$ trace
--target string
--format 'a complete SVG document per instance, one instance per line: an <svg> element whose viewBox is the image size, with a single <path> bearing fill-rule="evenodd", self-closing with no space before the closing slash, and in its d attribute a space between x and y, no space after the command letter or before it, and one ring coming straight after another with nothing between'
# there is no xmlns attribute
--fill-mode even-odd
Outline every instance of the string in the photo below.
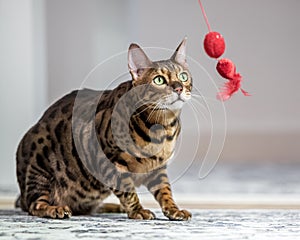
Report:
<svg viewBox="0 0 300 240"><path fill-rule="evenodd" d="M198 2L200 6L204 19L208 28L208 31L211 32L212 32L212 30L209 23L208 19L203 6L201 0L198 0Z"/></svg>

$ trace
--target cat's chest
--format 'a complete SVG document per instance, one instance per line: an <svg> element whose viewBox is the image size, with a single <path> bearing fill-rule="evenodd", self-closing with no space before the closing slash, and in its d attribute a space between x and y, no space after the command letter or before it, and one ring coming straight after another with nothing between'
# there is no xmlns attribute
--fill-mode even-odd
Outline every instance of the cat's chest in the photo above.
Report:
<svg viewBox="0 0 300 240"><path fill-rule="evenodd" d="M158 131L157 130L156 135L152 135L151 141L142 140L138 137L134 140L135 144L127 146L127 151L122 152L121 156L128 164L128 170L131 172L138 172L143 173L151 171L160 167L166 164L169 159L172 158L176 145L177 136L180 129L176 128L165 128L164 130Z"/></svg>
<svg viewBox="0 0 300 240"><path fill-rule="evenodd" d="M175 147L176 142L179 131L178 127L164 127L161 125L155 125L152 127L144 130L146 136L141 136L140 131L134 131L132 135L133 136L133 140L135 144L135 151L138 155L147 156L156 156L160 157L167 158L171 155Z"/></svg>

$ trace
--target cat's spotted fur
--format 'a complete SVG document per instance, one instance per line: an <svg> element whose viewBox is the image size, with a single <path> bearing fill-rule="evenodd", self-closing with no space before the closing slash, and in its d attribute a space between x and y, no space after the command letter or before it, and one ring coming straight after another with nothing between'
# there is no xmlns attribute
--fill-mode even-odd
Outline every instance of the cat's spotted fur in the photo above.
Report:
<svg viewBox="0 0 300 240"><path fill-rule="evenodd" d="M96 211L125 211L131 219L155 219L154 214L141 206L134 187L144 184L159 203L165 216L173 220L186 220L191 218L191 214L185 210L179 210L172 197L171 190L166 170L166 164L174 152L176 140L180 131L180 124L179 117L182 105L191 98L192 80L186 61L185 54L186 38L179 46L173 56L168 60L152 62L138 45L132 44L129 49L128 58L129 69L133 80L121 84L114 89L101 92L87 89L72 92L65 96L49 107L42 117L25 135L19 145L17 152L17 176L21 194L19 199L21 208L30 214L42 217L61 218L70 217L71 215L86 214ZM120 199L120 206L112 205L104 205L99 209L101 202L112 192Z"/></svg>

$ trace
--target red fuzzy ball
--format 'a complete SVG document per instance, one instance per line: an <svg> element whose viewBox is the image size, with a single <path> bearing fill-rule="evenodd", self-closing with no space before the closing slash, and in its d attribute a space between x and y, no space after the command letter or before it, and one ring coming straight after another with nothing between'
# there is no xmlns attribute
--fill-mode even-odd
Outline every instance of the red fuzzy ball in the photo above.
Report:
<svg viewBox="0 0 300 240"><path fill-rule="evenodd" d="M231 60L224 58L218 61L216 68L218 72L222 77L230 80L234 78L236 73L236 68L234 64Z"/></svg>
<svg viewBox="0 0 300 240"><path fill-rule="evenodd" d="M216 32L208 32L210 33L206 34L204 41L204 48L206 52L210 57L215 58L219 58L224 53L225 49L225 42L223 37L220 33Z"/></svg>

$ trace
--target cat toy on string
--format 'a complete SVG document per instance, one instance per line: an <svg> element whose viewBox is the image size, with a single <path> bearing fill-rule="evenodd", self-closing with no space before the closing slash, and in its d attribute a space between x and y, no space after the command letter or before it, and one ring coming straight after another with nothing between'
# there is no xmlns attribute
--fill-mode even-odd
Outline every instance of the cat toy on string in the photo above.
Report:
<svg viewBox="0 0 300 240"><path fill-rule="evenodd" d="M250 96L250 94L241 88L241 84L242 78L241 74L237 73L235 64L231 60L226 58L221 58L223 59L219 59L216 68L219 74L224 78L228 80L220 90L217 94L217 98L222 101L226 101L236 92L240 89L245 96ZM222 56L225 51L225 42L223 37L220 33L212 31L207 17L203 6L201 0L198 0L199 4L207 26L209 32L205 35L204 42L204 47L205 51L209 57L217 59Z"/></svg>

